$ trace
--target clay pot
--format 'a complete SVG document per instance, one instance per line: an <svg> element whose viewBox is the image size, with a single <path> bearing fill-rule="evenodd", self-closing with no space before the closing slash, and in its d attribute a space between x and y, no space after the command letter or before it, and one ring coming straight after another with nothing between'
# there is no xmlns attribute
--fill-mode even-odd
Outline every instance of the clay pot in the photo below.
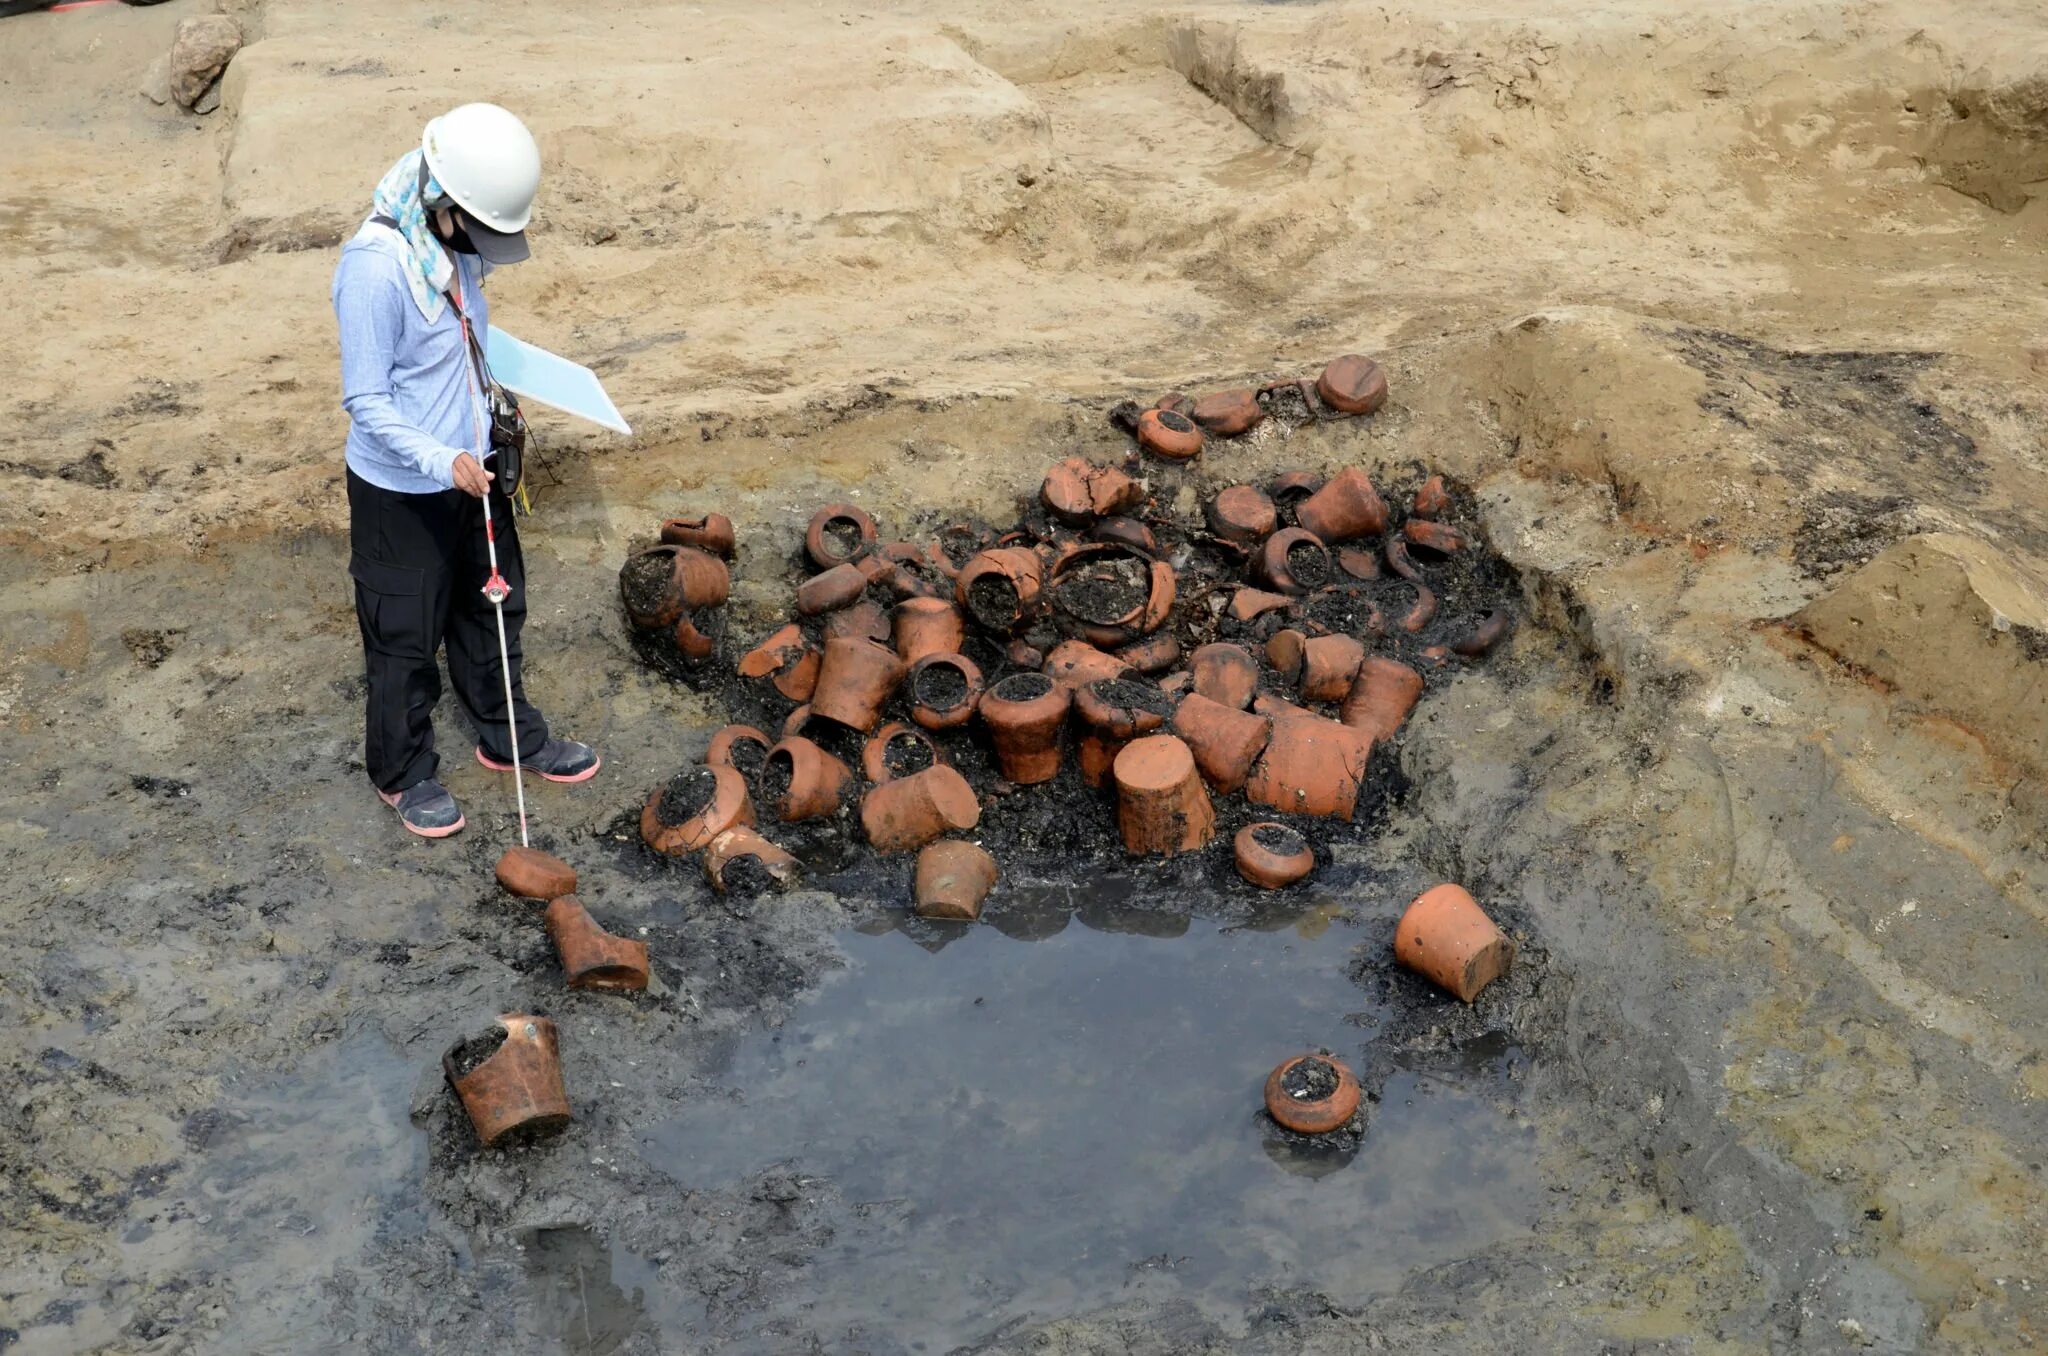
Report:
<svg viewBox="0 0 2048 1356"><path fill-rule="evenodd" d="M1127 740L1162 729L1170 712L1170 705L1154 685L1129 678L1097 681L1077 688L1074 699L1076 715L1094 732L1110 739ZM1127 685L1140 700L1127 705L1123 699ZM1155 693L1157 700L1149 700Z"/></svg>
<svg viewBox="0 0 2048 1356"><path fill-rule="evenodd" d="M862 770L868 782L878 785L893 780L896 774L889 767L888 755L891 747L899 740L910 741L922 746L928 754L928 766L946 762L943 753L925 731L912 725L897 721L882 725L863 747Z"/></svg>
<svg viewBox="0 0 2048 1356"><path fill-rule="evenodd" d="M1395 936L1395 956L1401 965L1421 975L1469 1005L1489 983L1509 972L1516 948L1462 886L1446 882L1426 890L1412 902L1398 923Z"/></svg>
<svg viewBox="0 0 2048 1356"><path fill-rule="evenodd" d="M1270 497L1256 487L1249 485L1234 485L1222 490L1208 505L1205 516L1212 534L1224 541L1247 547L1256 544L1279 529L1278 511Z"/></svg>
<svg viewBox="0 0 2048 1356"><path fill-rule="evenodd" d="M1172 668L1180 659L1181 649L1179 642L1170 632L1160 631L1119 649L1114 657L1142 673L1157 674Z"/></svg>
<svg viewBox="0 0 2048 1356"><path fill-rule="evenodd" d="M821 629L823 639L862 639L886 646L892 644L893 627L889 615L876 603L864 599L826 615Z"/></svg>
<svg viewBox="0 0 2048 1356"><path fill-rule="evenodd" d="M1128 854L1171 856L1201 848L1215 835L1214 811L1188 745L1176 736L1162 734L1133 739L1116 757L1112 772L1118 789L1118 823Z"/></svg>
<svg viewBox="0 0 2048 1356"><path fill-rule="evenodd" d="M1338 722L1314 716L1283 715L1274 720L1271 737L1244 789L1249 800L1283 813L1352 819L1371 750L1371 739Z"/></svg>
<svg viewBox="0 0 2048 1356"><path fill-rule="evenodd" d="M834 638L826 641L818 682L810 703L813 716L834 720L850 728L864 732L875 727L881 707L902 680L907 670L894 650L865 638Z"/></svg>
<svg viewBox="0 0 2048 1356"><path fill-rule="evenodd" d="M721 629L714 625L711 630L700 629L706 617L716 618L721 615L716 608L706 613L685 613L675 623L671 637L676 649L685 659L694 663L708 659L716 653Z"/></svg>
<svg viewBox="0 0 2048 1356"><path fill-rule="evenodd" d="M1354 1075L1342 1062L1332 1057L1318 1054L1300 1056L1286 1061L1272 1071L1264 1087L1264 1100L1268 1112L1278 1124L1293 1132L1306 1135L1320 1135L1339 1129L1350 1122L1361 1102L1361 1091ZM1323 1097L1296 1098L1286 1091L1287 1076L1295 1067L1310 1060L1329 1066L1338 1076L1335 1091Z"/></svg>
<svg viewBox="0 0 2048 1356"><path fill-rule="evenodd" d="M1475 659L1483 657L1512 632L1513 618L1504 611L1489 612L1468 634L1451 643L1450 649L1461 657Z"/></svg>
<svg viewBox="0 0 2048 1356"><path fill-rule="evenodd" d="M1388 396L1388 384L1385 374L1375 361L1362 355L1344 355L1330 361L1316 381L1316 393L1332 408L1345 414L1366 415L1374 413L1383 406Z"/></svg>
<svg viewBox="0 0 2048 1356"><path fill-rule="evenodd" d="M750 828L737 827L718 835L705 849L704 862L708 881L719 893L726 893L730 887L728 869L745 858L759 864L774 885L784 888L796 878L797 863L794 857Z"/></svg>
<svg viewBox="0 0 2048 1356"><path fill-rule="evenodd" d="M735 668L740 677L753 679L768 678L779 693L792 701L807 701L814 691L822 657L795 624L788 624L777 631L741 658Z"/></svg>
<svg viewBox="0 0 2048 1356"><path fill-rule="evenodd" d="M549 900L574 893L577 883L577 874L566 862L546 852L526 846L515 846L507 850L498 861L495 874L500 885L513 895L523 898Z"/></svg>
<svg viewBox="0 0 2048 1356"><path fill-rule="evenodd" d="M1300 527L1284 529L1267 537L1253 556L1252 575L1275 591L1290 595L1301 594L1322 586L1330 576L1329 552L1320 539L1307 530Z"/></svg>
<svg viewBox="0 0 2048 1356"><path fill-rule="evenodd" d="M573 1119L560 1071L558 1035L554 1023L543 1017L509 1013L496 1020L505 1037L494 1052L467 1072L461 1072L455 1056L460 1045L443 1055L444 1076L455 1091L483 1145L489 1147L516 1131L532 1137L557 1131Z"/></svg>
<svg viewBox="0 0 2048 1356"><path fill-rule="evenodd" d="M1468 543L1466 537L1454 528L1438 522L1412 518L1403 525L1403 537L1411 547L1418 547L1447 555L1462 551Z"/></svg>
<svg viewBox="0 0 2048 1356"><path fill-rule="evenodd" d="M1347 467L1299 505L1295 515L1298 526L1313 533L1324 543L1340 542L1363 536L1377 536L1386 530L1388 518L1387 506L1362 471L1355 467Z"/></svg>
<svg viewBox="0 0 2048 1356"><path fill-rule="evenodd" d="M1293 717L1316 719L1320 718L1315 712L1285 700L1267 692L1259 692L1253 699L1251 707L1253 712L1275 720Z"/></svg>
<svg viewBox="0 0 2048 1356"><path fill-rule="evenodd" d="M663 544L693 546L729 561L735 553L736 537L733 523L725 514L711 513L697 518L678 518L665 521L660 528L660 539Z"/></svg>
<svg viewBox="0 0 2048 1356"><path fill-rule="evenodd" d="M1272 723L1269 719L1210 699L1197 692L1183 697L1172 719L1172 730L1187 744L1204 779L1219 793L1231 794L1243 786L1254 763L1269 741Z"/></svg>
<svg viewBox="0 0 2048 1356"><path fill-rule="evenodd" d="M1450 498L1441 475L1431 475L1417 491L1412 502L1411 513L1416 518L1434 519L1447 511L1450 505Z"/></svg>
<svg viewBox="0 0 2048 1356"><path fill-rule="evenodd" d="M1304 701L1339 701L1348 695L1365 657L1364 645L1349 635L1331 635L1311 638L1304 643L1299 692Z"/></svg>
<svg viewBox="0 0 2048 1356"><path fill-rule="evenodd" d="M949 600L937 598L911 598L897 604L892 613L893 639L898 655L906 665L914 665L928 654L958 653L965 639L965 618L956 605Z"/></svg>
<svg viewBox="0 0 2048 1356"><path fill-rule="evenodd" d="M666 855L679 856L700 850L719 834L735 826L751 826L754 822L754 812L746 781L738 771L728 765L709 768L715 782L710 798L701 808L678 823L670 824L664 819L662 804L668 787L656 787L643 807L640 823L642 837L649 847Z"/></svg>
<svg viewBox="0 0 2048 1356"><path fill-rule="evenodd" d="M983 901L998 878L997 866L992 856L976 844L955 839L931 843L921 850L916 865L914 884L915 912L926 918L966 921L978 919Z"/></svg>
<svg viewBox="0 0 2048 1356"><path fill-rule="evenodd" d="M852 769L811 740L800 736L786 737L770 749L766 767L774 769L777 780L787 768L787 788L776 803L766 807L785 823L828 817L838 812L853 781Z"/></svg>
<svg viewBox="0 0 2048 1356"><path fill-rule="evenodd" d="M1172 411L1155 409L1142 412L1137 420L1136 433L1140 448L1164 459L1178 461L1191 459L1200 453L1203 441L1201 430L1185 415Z"/></svg>
<svg viewBox="0 0 2048 1356"><path fill-rule="evenodd" d="M1193 422L1209 433L1222 436L1235 436L1248 431L1263 421L1266 416L1252 388L1239 388L1215 393L1199 398L1185 411Z"/></svg>
<svg viewBox="0 0 2048 1356"><path fill-rule="evenodd" d="M1050 592L1063 613L1077 625L1086 639L1097 645L1116 645L1157 629L1170 616L1177 589L1176 575L1171 565L1161 560L1146 561L1118 543L1098 543L1076 546L1064 552L1053 568ZM1143 564L1147 572L1147 590L1143 600L1115 617L1082 614L1072 609L1072 583L1091 569L1110 566L1119 561Z"/></svg>
<svg viewBox="0 0 2048 1356"><path fill-rule="evenodd" d="M644 942L616 936L599 926L573 894L555 899L545 912L545 928L558 953L568 988L607 991L636 991L646 989L649 977L648 948Z"/></svg>
<svg viewBox="0 0 2048 1356"><path fill-rule="evenodd" d="M1365 581L1378 580L1381 576L1376 557L1371 551L1358 548L1344 548L1337 552L1337 564L1340 571L1354 580Z"/></svg>
<svg viewBox="0 0 2048 1356"><path fill-rule="evenodd" d="M1272 610L1288 608L1293 605L1292 600L1284 595L1247 587L1238 589L1232 596L1227 608L1227 614L1236 621L1247 622Z"/></svg>
<svg viewBox="0 0 2048 1356"><path fill-rule="evenodd" d="M1416 600L1409 610L1398 619L1397 624L1402 631L1411 634L1421 631L1435 616L1438 605L1435 594L1425 585L1415 583Z"/></svg>
<svg viewBox="0 0 2048 1356"><path fill-rule="evenodd" d="M1401 728L1423 691L1424 680L1421 674L1408 665L1384 656L1373 656L1364 661L1340 709L1341 722L1376 741L1388 741Z"/></svg>
<svg viewBox="0 0 2048 1356"><path fill-rule="evenodd" d="M868 576L854 563L842 563L811 577L797 588L795 598L797 612L805 616L817 616L846 607L861 597L869 582Z"/></svg>
<svg viewBox="0 0 2048 1356"><path fill-rule="evenodd" d="M1236 866L1241 877L1256 888L1275 890L1297 882L1309 875L1315 867L1315 854L1308 842L1293 828L1271 821L1248 824L1235 835L1233 845Z"/></svg>
<svg viewBox="0 0 2048 1356"><path fill-rule="evenodd" d="M620 570L621 600L629 620L638 629L653 629L672 625L682 614L685 606L681 575L676 564L677 553L686 548L672 545L657 545L630 556Z"/></svg>
<svg viewBox="0 0 2048 1356"><path fill-rule="evenodd" d="M1276 632L1267 640L1266 653L1268 663L1281 678L1291 685L1297 683L1302 669L1307 636L1297 628L1286 628Z"/></svg>
<svg viewBox="0 0 2048 1356"><path fill-rule="evenodd" d="M1089 530L1089 538L1094 541L1124 545L1149 556L1157 554L1159 548L1155 536L1145 524L1131 517L1109 517L1096 522Z"/></svg>
<svg viewBox="0 0 2048 1356"><path fill-rule="evenodd" d="M983 674L973 661L958 653L937 653L924 656L909 668L906 690L912 702L912 719L919 725L932 730L949 729L965 724L972 715L982 692ZM942 672L958 674L964 690L956 696L942 698L936 694Z"/></svg>
<svg viewBox="0 0 2048 1356"><path fill-rule="evenodd" d="M962 568L955 582L955 599L969 616L991 631L1008 632L1035 615L1038 609L1044 568L1038 554L1025 547L1003 547L980 552Z"/></svg>
<svg viewBox="0 0 2048 1356"><path fill-rule="evenodd" d="M808 702L794 708L785 718L779 733L785 737L800 734L808 725L813 709Z"/></svg>
<svg viewBox="0 0 2048 1356"><path fill-rule="evenodd" d="M1192 402L1190 397L1184 393L1176 391L1162 396L1153 404L1155 409L1180 413L1185 413Z"/></svg>
<svg viewBox="0 0 2048 1356"><path fill-rule="evenodd" d="M1144 491L1140 483L1119 469L1095 466L1076 456L1058 463L1049 472L1041 488L1041 501L1056 518L1075 526L1083 525L1096 518L1122 514L1142 502Z"/></svg>
<svg viewBox="0 0 2048 1356"><path fill-rule="evenodd" d="M1176 702L1182 697L1193 691L1193 675L1185 669L1178 669L1158 679L1160 690Z"/></svg>
<svg viewBox="0 0 2048 1356"><path fill-rule="evenodd" d="M1016 639L1005 647L1005 655L1011 665L1022 670L1037 670L1043 667L1046 658L1043 652L1023 639Z"/></svg>
<svg viewBox="0 0 2048 1356"><path fill-rule="evenodd" d="M819 571L859 559L871 550L877 538L876 527L871 517L859 508L848 504L833 504L820 509L810 520L805 535L806 554ZM846 538L858 538L850 550L844 543Z"/></svg>
<svg viewBox="0 0 2048 1356"><path fill-rule="evenodd" d="M1072 690L1043 674L1023 673L1003 679L987 690L977 708L984 724L988 727L1002 776L1013 784L1026 785L1049 781L1057 772L1060 762L1059 732L1072 702Z"/></svg>
<svg viewBox="0 0 2048 1356"><path fill-rule="evenodd" d="M746 743L757 745L763 758L773 743L765 733L754 727L742 724L728 724L714 733L708 745L704 760L706 766L738 767L734 746Z"/></svg>
<svg viewBox="0 0 2048 1356"><path fill-rule="evenodd" d="M1129 741L1109 738L1089 731L1080 737L1076 745L1076 767L1084 785L1098 791L1110 783L1114 760Z"/></svg>
<svg viewBox="0 0 2048 1356"><path fill-rule="evenodd" d="M1199 647L1191 657L1194 691L1231 709L1243 709L1257 690L1259 664L1243 646L1224 642L1216 642Z"/></svg>
<svg viewBox="0 0 2048 1356"><path fill-rule="evenodd" d="M1269 493L1278 510L1291 517L1301 504L1323 487L1324 480L1308 470L1296 470L1282 473L1269 485Z"/></svg>
<svg viewBox="0 0 2048 1356"><path fill-rule="evenodd" d="M1389 537L1384 544L1384 554L1389 567L1395 575L1412 582L1420 582L1421 575L1408 552L1406 540L1401 537Z"/></svg>
<svg viewBox="0 0 2048 1356"><path fill-rule="evenodd" d="M861 822L868 841L877 851L885 853L917 850L948 832L971 830L979 820L979 805L969 784L954 768L940 764L871 788L861 801Z"/></svg>
<svg viewBox="0 0 2048 1356"><path fill-rule="evenodd" d="M1076 688L1098 680L1117 677L1129 671L1128 663L1079 640L1065 640L1056 646L1044 657L1043 672L1065 687Z"/></svg>

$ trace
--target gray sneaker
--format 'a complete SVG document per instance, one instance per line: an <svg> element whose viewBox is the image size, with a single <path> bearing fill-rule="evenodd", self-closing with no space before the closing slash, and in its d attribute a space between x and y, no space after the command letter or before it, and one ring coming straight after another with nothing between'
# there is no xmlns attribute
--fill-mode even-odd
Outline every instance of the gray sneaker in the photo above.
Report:
<svg viewBox="0 0 2048 1356"><path fill-rule="evenodd" d="M550 781L562 783L579 783L595 775L602 761L594 749L577 741L551 737L536 754L521 761L524 770L537 774ZM512 771L512 764L496 760L479 747L476 752L477 760L484 766L495 771Z"/></svg>
<svg viewBox="0 0 2048 1356"><path fill-rule="evenodd" d="M465 819L452 795L435 780L429 778L399 793L378 792L380 798L396 810L404 827L414 834L429 838L445 838L465 828Z"/></svg>

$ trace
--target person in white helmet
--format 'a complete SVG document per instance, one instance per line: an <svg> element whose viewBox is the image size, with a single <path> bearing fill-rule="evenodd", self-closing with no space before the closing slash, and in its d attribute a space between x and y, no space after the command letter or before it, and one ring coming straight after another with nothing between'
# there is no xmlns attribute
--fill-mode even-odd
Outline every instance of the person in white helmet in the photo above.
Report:
<svg viewBox="0 0 2048 1356"><path fill-rule="evenodd" d="M525 231L541 173L538 147L520 119L493 104L468 104L428 122L420 144L389 169L373 192L373 211L343 249L331 290L340 331L342 402L351 420L345 451L351 519L351 562L367 677L365 764L372 784L410 832L444 838L465 826L459 806L439 782L431 715L442 691L436 653L445 644L450 683L476 732L478 761L508 773L515 762L550 781L581 782L597 772L599 756L585 744L551 737L543 715L526 699L520 677L520 630L527 611L523 561L502 466L494 448L484 343L490 318L481 283L491 267L527 259ZM486 502L495 521L500 571L513 590L503 607L519 748L509 748L505 690L492 608L481 590L488 573L483 513Z"/></svg>

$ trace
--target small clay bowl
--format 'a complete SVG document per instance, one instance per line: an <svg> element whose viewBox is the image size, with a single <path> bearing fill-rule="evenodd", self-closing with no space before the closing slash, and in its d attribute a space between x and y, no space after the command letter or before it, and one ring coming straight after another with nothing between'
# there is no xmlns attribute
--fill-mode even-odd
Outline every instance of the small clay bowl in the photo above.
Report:
<svg viewBox="0 0 2048 1356"><path fill-rule="evenodd" d="M1341 1061L1327 1055L1311 1054L1287 1060L1273 1070L1265 1084L1264 1097L1266 1108L1275 1121L1288 1130L1305 1135L1320 1135L1339 1129L1348 1123L1360 1107L1361 1091L1354 1075ZM1325 1066L1337 1076L1334 1089L1319 1096L1295 1097L1287 1089L1290 1072L1312 1061Z"/></svg>
<svg viewBox="0 0 2048 1356"><path fill-rule="evenodd" d="M816 568L822 571L839 564L857 560L871 551L877 539L876 524L867 513L850 504L833 504L820 509L808 523L805 538L806 553Z"/></svg>

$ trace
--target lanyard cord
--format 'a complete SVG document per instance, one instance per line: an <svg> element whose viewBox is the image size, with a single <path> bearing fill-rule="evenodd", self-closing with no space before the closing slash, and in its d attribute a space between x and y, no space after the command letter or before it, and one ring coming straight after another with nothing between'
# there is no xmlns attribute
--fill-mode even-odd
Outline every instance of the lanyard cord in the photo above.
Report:
<svg viewBox="0 0 2048 1356"><path fill-rule="evenodd" d="M446 295L457 317L464 343L466 384L471 397L470 410L479 464L489 455L482 410L483 400L480 369L482 362L481 351L470 325L465 306L458 297L464 289L462 270L458 261L455 269L454 286Z"/></svg>

